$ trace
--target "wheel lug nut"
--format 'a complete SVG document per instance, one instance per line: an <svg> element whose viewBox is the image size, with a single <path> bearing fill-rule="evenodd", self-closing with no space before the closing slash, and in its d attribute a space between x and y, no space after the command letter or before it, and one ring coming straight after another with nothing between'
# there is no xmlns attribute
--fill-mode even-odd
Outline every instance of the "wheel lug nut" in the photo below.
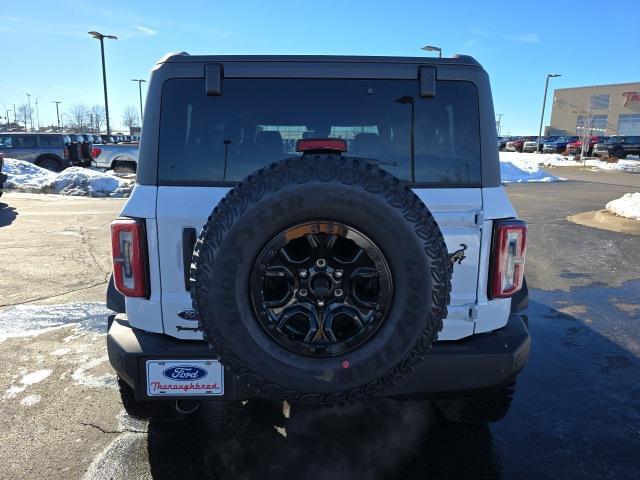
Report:
<svg viewBox="0 0 640 480"><path fill-rule="evenodd" d="M305 297L306 297L308 293L307 289L303 288L300 288L298 292L300 296Z"/></svg>
<svg viewBox="0 0 640 480"><path fill-rule="evenodd" d="M343 274L342 270L336 270L334 273L335 277L338 278L342 278Z"/></svg>
<svg viewBox="0 0 640 480"><path fill-rule="evenodd" d="M308 271L304 269L300 269L302 270L299 270L299 276L302 278L306 278L308 275Z"/></svg>
<svg viewBox="0 0 640 480"><path fill-rule="evenodd" d="M334 295L337 297L341 297L343 294L343 290L339 288L337 288L336 290L335 288Z"/></svg>
<svg viewBox="0 0 640 480"><path fill-rule="evenodd" d="M326 260L321 258L316 261L316 266L320 269L324 269L326 266Z"/></svg>

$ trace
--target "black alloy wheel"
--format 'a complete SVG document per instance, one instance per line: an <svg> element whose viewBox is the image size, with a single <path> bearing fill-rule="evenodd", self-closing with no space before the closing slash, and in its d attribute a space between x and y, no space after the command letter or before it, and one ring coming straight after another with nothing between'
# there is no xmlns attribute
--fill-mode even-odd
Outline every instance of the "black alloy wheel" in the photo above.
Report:
<svg viewBox="0 0 640 480"><path fill-rule="evenodd" d="M335 356L346 352L369 340L386 318L393 294L391 272L383 254L370 238L348 225L327 221L298 224L275 236L265 247L255 261L251 277L250 293L253 307L263 328L277 343L294 352L311 356Z"/></svg>

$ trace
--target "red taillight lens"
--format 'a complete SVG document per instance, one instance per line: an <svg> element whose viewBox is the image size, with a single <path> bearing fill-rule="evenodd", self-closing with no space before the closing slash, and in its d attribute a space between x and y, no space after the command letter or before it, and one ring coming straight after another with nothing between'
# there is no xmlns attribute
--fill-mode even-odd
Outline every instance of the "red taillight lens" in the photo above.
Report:
<svg viewBox="0 0 640 480"><path fill-rule="evenodd" d="M492 261L489 298L508 298L520 290L523 283L526 248L526 241L527 227L524 222L516 220L501 220L494 223L492 251Z"/></svg>
<svg viewBox="0 0 640 480"><path fill-rule="evenodd" d="M347 152L347 142L342 139L330 139L302 139L297 141L296 146L296 152L317 151L330 151Z"/></svg>
<svg viewBox="0 0 640 480"><path fill-rule="evenodd" d="M97 147L93 147L91 151L91 157L95 159L100 155L102 151L101 149Z"/></svg>
<svg viewBox="0 0 640 480"><path fill-rule="evenodd" d="M69 158L70 152L69 148L66 144L64 147L63 153L65 158Z"/></svg>
<svg viewBox="0 0 640 480"><path fill-rule="evenodd" d="M124 218L118 218L111 223L111 234L114 280L116 289L125 296L132 297L148 297L148 283L145 226L144 220Z"/></svg>

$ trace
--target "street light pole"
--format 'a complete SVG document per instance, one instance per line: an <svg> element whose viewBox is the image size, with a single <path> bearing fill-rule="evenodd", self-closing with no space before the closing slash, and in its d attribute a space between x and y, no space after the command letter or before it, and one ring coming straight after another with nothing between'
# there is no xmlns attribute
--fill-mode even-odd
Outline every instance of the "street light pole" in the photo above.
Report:
<svg viewBox="0 0 640 480"><path fill-rule="evenodd" d="M442 58L442 50L440 47L427 45L428 46L421 47L421 50L428 51L437 51L438 53L438 58Z"/></svg>
<svg viewBox="0 0 640 480"><path fill-rule="evenodd" d="M541 116L537 141L536 148L536 152L538 152L540 147L541 135L542 129L545 110L547 93L548 89L549 79L552 78L562 76L559 74L547 74L545 85L544 95L543 99Z"/></svg>
<svg viewBox="0 0 640 480"><path fill-rule="evenodd" d="M55 103L56 107L56 111L57 121L58 131L61 131L59 109L59 104L63 102L59 101L52 101L52 103Z"/></svg>
<svg viewBox="0 0 640 480"><path fill-rule="evenodd" d="M133 79L130 81L137 82L138 82L139 90L140 111L140 120L142 124L143 118L143 112L142 99L141 88L141 84L146 82L146 80L142 79Z"/></svg>
<svg viewBox="0 0 640 480"><path fill-rule="evenodd" d="M33 133L33 129L32 112L30 100L31 94L27 93L26 94L28 98L29 116L31 130ZM26 119L25 120L25 131L27 130Z"/></svg>
<svg viewBox="0 0 640 480"><path fill-rule="evenodd" d="M497 123L496 121L497 127L498 133L497 131L498 136L500 136L501 128L501 119L504 114L500 113L496 114L496 115L498 118Z"/></svg>
<svg viewBox="0 0 640 480"><path fill-rule="evenodd" d="M37 97L35 102L36 106L36 112L37 124L38 132L40 132L39 114L39 111L38 102L41 97Z"/></svg>
<svg viewBox="0 0 640 480"><path fill-rule="evenodd" d="M101 55L102 66L105 107L107 134L108 136L111 133L110 128L109 117L108 100L107 88L106 73L105 65L104 46L104 38L112 39L116 40L118 38L113 35L105 35L95 31L91 31L87 33L89 33L94 39L98 39L100 41Z"/></svg>

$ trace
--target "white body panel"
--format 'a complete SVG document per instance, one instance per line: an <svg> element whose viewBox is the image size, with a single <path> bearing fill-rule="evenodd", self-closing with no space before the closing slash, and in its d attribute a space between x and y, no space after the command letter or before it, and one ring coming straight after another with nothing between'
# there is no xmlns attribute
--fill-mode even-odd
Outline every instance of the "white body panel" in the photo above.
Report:
<svg viewBox="0 0 640 480"><path fill-rule="evenodd" d="M185 287L182 253L182 233L184 228L195 228L198 234L213 208L227 192L229 188L215 187L162 187L136 186L121 215L147 219L147 235L149 256L151 295L149 299L126 299L127 313L132 326L154 332L164 333L182 339L201 340L202 333L195 330L197 322L180 318L178 312L192 310L191 296ZM415 189L416 193L432 212L442 231L450 254L466 245L463 262L454 264L449 312L439 337L440 341L460 339L478 333L494 330L506 325L510 311L511 299L488 300L487 295L491 243L492 219L515 217L515 213L502 187L482 189L443 188L433 189Z"/></svg>

